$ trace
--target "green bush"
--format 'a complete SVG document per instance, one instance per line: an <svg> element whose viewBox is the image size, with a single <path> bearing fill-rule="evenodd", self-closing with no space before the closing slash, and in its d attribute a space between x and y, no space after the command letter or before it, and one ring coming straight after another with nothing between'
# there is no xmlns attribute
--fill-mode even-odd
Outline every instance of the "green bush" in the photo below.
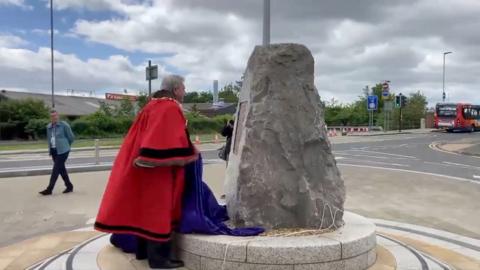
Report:
<svg viewBox="0 0 480 270"><path fill-rule="evenodd" d="M80 118L75 120L71 123L71 127L73 132L76 136L79 135L86 135L88 136L90 131L89 130L89 122L83 118Z"/></svg>
<svg viewBox="0 0 480 270"><path fill-rule="evenodd" d="M15 138L16 134L16 125L15 123L7 122L0 122L0 139L3 140L11 140Z"/></svg>
<svg viewBox="0 0 480 270"><path fill-rule="evenodd" d="M30 119L24 129L26 133L30 134L35 139L41 138L45 138L46 136L46 127L50 121L51 120L45 119Z"/></svg>
<svg viewBox="0 0 480 270"><path fill-rule="evenodd" d="M209 118L195 113L186 113L186 117L188 120L188 127L191 134L200 134L219 133L222 129L227 121L233 119L233 115L225 115L217 116L213 118Z"/></svg>

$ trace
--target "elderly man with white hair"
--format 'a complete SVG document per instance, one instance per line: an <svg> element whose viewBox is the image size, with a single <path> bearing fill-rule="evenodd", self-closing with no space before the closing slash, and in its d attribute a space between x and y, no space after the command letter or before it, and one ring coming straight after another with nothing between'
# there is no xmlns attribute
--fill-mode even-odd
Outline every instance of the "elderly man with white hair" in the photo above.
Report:
<svg viewBox="0 0 480 270"><path fill-rule="evenodd" d="M173 259L171 252L171 239L174 231L180 222L182 197L184 186L184 166L198 158L198 152L191 143L186 125L186 121L180 104L185 94L184 78L177 75L169 75L163 79L160 90L154 93L153 97L136 118L125 138L114 164L101 204L95 225L95 229L109 233L133 235L137 237L136 259L148 259L150 268L167 269L182 267L184 262Z"/></svg>

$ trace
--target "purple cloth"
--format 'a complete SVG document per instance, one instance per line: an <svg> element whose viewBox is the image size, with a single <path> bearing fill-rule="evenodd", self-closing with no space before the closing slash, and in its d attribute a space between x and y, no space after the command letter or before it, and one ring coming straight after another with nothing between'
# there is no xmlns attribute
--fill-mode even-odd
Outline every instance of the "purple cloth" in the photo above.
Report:
<svg viewBox="0 0 480 270"><path fill-rule="evenodd" d="M201 155L196 162L190 164L185 167L185 187L182 212L182 216L180 226L177 232L186 234L193 233L215 235L250 236L257 235L264 232L264 228L256 227L231 229L223 223L229 219L225 205L219 205L211 190L202 180L203 166ZM132 253L136 252L137 241L136 236L125 234L113 234L110 239L111 243L125 252Z"/></svg>

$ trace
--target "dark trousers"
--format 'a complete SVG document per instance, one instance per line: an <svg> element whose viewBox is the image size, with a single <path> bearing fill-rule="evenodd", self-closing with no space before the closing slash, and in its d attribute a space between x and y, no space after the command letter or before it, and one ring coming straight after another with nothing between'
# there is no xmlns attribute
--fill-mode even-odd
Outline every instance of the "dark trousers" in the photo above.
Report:
<svg viewBox="0 0 480 270"><path fill-rule="evenodd" d="M50 153L52 157L54 164L51 175L49 184L47 188L47 190L51 191L55 188L54 187L59 175L61 175L65 184L66 188L73 188L73 186L69 178L65 165L65 163L68 157L69 153L70 152L68 152L58 155L56 149L50 149Z"/></svg>
<svg viewBox="0 0 480 270"><path fill-rule="evenodd" d="M137 259L148 259L150 267L154 267L167 261L171 259L173 254L172 253L172 245L171 241L165 242L159 242L148 240L137 236L137 248L136 255Z"/></svg>

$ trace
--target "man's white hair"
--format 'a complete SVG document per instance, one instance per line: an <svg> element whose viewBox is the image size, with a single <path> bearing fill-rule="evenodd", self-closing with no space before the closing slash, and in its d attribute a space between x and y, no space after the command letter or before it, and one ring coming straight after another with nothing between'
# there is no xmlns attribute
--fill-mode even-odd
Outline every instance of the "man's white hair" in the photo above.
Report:
<svg viewBox="0 0 480 270"><path fill-rule="evenodd" d="M164 77L162 81L160 90L166 90L172 92L176 88L181 87L182 84L184 84L185 78L179 75L168 75Z"/></svg>

